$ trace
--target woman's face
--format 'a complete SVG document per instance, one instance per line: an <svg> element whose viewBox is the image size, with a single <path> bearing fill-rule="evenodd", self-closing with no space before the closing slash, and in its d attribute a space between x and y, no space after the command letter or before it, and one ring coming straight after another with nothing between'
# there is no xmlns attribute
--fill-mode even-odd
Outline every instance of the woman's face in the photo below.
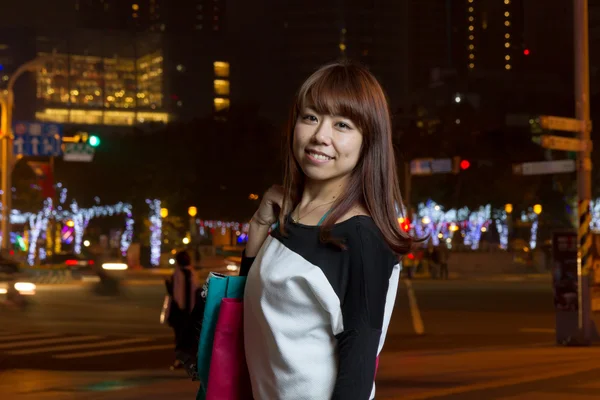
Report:
<svg viewBox="0 0 600 400"><path fill-rule="evenodd" d="M354 122L347 118L339 116L321 115L309 107L300 112L294 130L293 150L296 159L307 178L318 181L325 181L349 176L359 161L363 140L362 134Z"/></svg>

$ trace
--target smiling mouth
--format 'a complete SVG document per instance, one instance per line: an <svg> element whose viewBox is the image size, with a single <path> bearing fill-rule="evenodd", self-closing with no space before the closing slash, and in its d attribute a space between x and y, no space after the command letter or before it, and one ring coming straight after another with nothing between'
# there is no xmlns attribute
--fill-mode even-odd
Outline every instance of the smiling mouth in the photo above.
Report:
<svg viewBox="0 0 600 400"><path fill-rule="evenodd" d="M335 158L331 157L330 157L320 153L308 150L306 153L313 158L317 160L322 161L332 160Z"/></svg>

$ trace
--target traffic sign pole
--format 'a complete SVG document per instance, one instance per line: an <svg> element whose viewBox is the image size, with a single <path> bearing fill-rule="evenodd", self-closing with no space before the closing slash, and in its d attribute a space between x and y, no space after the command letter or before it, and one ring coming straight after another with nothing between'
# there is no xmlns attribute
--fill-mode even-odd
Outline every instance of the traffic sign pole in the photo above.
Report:
<svg viewBox="0 0 600 400"><path fill-rule="evenodd" d="M580 344L591 345L592 337L591 301L590 294L590 273L592 264L590 224L591 220L590 208L591 192L591 151L588 147L578 152L577 161L577 181L579 202L578 207L578 278L578 323ZM590 94L589 87L589 55L588 0L574 0L575 71L575 84L576 118L581 122L578 134L580 141L587 143L590 139L590 109L589 98Z"/></svg>
<svg viewBox="0 0 600 400"><path fill-rule="evenodd" d="M1 196L2 205L0 227L2 239L1 248L7 251L10 247L10 231L11 227L10 222L10 203L12 191L11 184L13 137L10 130L12 109L12 91L9 91L2 96L0 101L2 110L1 113L1 155L2 159L1 174L2 181L1 186L2 193Z"/></svg>

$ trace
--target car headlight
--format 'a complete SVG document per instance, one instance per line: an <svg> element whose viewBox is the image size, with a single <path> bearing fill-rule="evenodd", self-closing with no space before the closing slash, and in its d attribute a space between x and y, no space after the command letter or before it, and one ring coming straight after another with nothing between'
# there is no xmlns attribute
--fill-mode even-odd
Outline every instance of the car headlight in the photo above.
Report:
<svg viewBox="0 0 600 400"><path fill-rule="evenodd" d="M126 270L128 269L128 265L124 263L104 263L103 262L102 267L104 270L114 270L112 271L121 270Z"/></svg>
<svg viewBox="0 0 600 400"><path fill-rule="evenodd" d="M36 285L34 283L26 282L16 282L14 285L15 290L22 294L35 294L36 289Z"/></svg>

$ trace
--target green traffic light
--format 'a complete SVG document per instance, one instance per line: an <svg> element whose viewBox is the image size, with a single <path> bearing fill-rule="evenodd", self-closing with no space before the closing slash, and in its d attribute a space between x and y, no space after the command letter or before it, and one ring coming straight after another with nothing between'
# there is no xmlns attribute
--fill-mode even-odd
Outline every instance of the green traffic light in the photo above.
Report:
<svg viewBox="0 0 600 400"><path fill-rule="evenodd" d="M90 136L88 140L88 144L93 147L96 147L100 145L100 141L99 137L93 135L91 136Z"/></svg>

